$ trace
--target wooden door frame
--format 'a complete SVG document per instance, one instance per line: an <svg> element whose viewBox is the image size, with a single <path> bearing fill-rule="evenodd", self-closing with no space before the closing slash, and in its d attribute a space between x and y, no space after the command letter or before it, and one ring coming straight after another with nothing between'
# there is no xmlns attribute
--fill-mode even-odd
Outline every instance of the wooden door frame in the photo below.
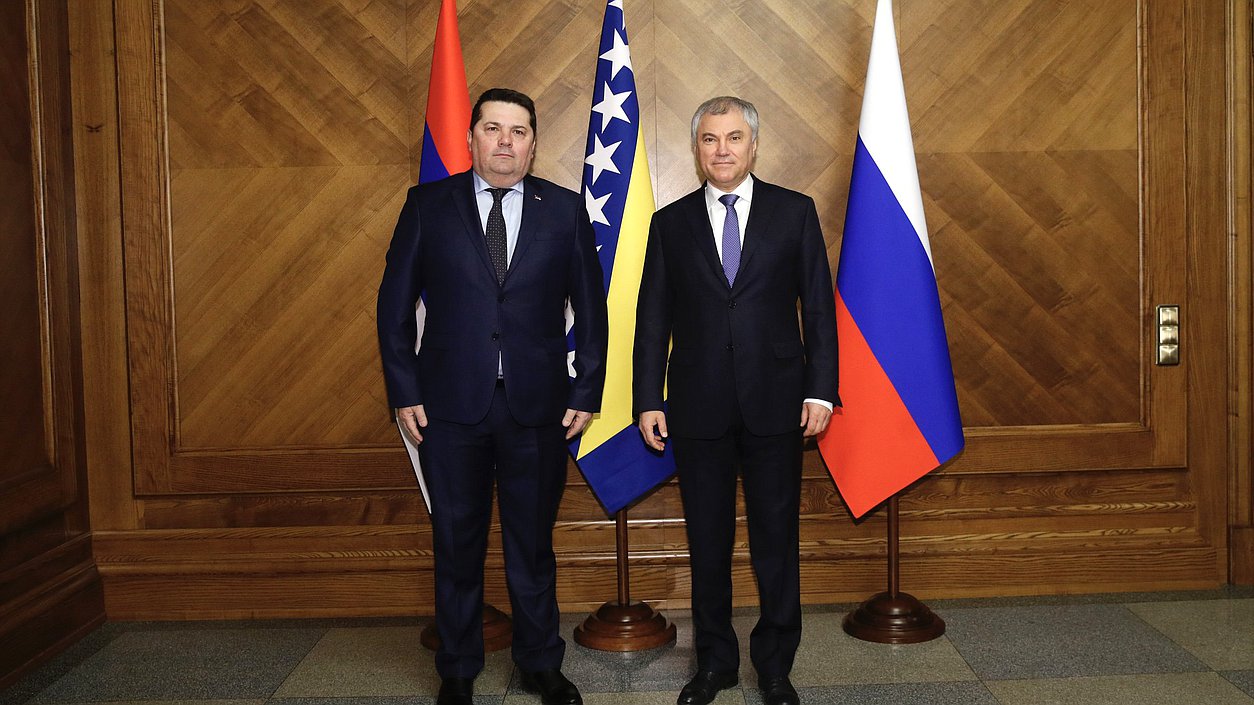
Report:
<svg viewBox="0 0 1254 705"><path fill-rule="evenodd" d="M1251 207L1254 202L1254 181L1251 177L1251 121L1254 114L1251 109L1252 59L1254 48L1251 23L1254 19L1251 0L1233 0L1228 7L1227 107L1228 139L1227 161L1229 184L1228 202L1229 348L1229 411L1228 438L1229 464L1229 581L1236 584L1254 584L1254 404L1252 382L1254 359L1250 351L1254 341L1254 269Z"/></svg>

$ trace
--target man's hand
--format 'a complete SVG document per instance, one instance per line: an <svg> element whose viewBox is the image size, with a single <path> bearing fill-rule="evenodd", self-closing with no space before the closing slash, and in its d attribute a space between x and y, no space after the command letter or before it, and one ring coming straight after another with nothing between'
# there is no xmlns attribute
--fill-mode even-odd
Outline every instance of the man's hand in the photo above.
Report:
<svg viewBox="0 0 1254 705"><path fill-rule="evenodd" d="M638 427L646 444L654 450L663 451L665 447L665 440L668 436L665 414L661 411L654 410L641 412L638 421Z"/></svg>
<svg viewBox="0 0 1254 705"><path fill-rule="evenodd" d="M803 433L804 437L816 436L827 427L832 411L820 404L805 402L802 407L799 425L805 429Z"/></svg>
<svg viewBox="0 0 1254 705"><path fill-rule="evenodd" d="M568 408L562 421L562 425L567 428L565 438L569 440L580 433L586 426L592 417L593 413Z"/></svg>
<svg viewBox="0 0 1254 705"><path fill-rule="evenodd" d="M423 405L418 405L414 406L396 408L396 415L402 426L410 435L415 444L419 444L424 440L420 429L426 427L428 422Z"/></svg>

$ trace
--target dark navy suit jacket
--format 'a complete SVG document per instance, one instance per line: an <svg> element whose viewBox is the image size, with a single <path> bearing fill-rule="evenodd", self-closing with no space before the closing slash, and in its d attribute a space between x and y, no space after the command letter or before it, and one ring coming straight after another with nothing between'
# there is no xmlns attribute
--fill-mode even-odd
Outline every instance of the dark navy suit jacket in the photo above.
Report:
<svg viewBox="0 0 1254 705"><path fill-rule="evenodd" d="M427 416L458 423L475 423L487 416L501 360L511 415L522 425L535 426L559 422L567 408L598 412L605 375L607 320L602 271L595 247L595 237L580 195L532 175L525 178L521 222L517 243L503 285L498 285L475 202L472 173L468 171L410 189L391 242L378 298L377 321L389 405L395 408L423 404ZM568 298L575 313L575 381L569 380L564 310ZM422 294L427 312L420 353L415 354L415 303Z"/></svg>
<svg viewBox="0 0 1254 705"><path fill-rule="evenodd" d="M667 428L672 435L714 439L724 434L735 417L742 415L746 429L757 435L775 435L797 429L803 399L814 398L837 402L837 342L831 274L815 205L808 196L756 179L736 284L729 287L716 249L702 187L658 211L653 215L638 302L634 356L633 411L662 410L664 381L667 386Z"/></svg>

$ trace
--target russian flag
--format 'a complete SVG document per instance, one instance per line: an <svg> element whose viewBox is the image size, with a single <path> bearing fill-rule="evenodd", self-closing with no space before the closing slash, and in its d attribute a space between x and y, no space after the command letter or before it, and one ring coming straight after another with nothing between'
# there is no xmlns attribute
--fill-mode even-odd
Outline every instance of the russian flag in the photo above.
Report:
<svg viewBox="0 0 1254 705"><path fill-rule="evenodd" d="M839 371L841 403L819 443L820 452L853 516L860 516L956 455L965 445L921 196L891 10L891 0L878 1L836 283L836 312L840 345Z"/></svg>
<svg viewBox="0 0 1254 705"><path fill-rule="evenodd" d="M467 139L471 112L464 64L459 37L456 0L442 0L436 30L418 183L432 182L470 169L471 162Z"/></svg>
<svg viewBox="0 0 1254 705"><path fill-rule="evenodd" d="M422 184L439 180L470 169L471 161L467 139L471 111L458 29L456 0L442 0L436 28L418 183ZM422 473L417 446L397 422L427 508L431 511L431 502ZM425 307L421 299L416 304L417 349L421 342L425 321Z"/></svg>
<svg viewBox="0 0 1254 705"><path fill-rule="evenodd" d="M655 205L640 118L639 104L625 25L622 0L608 0L605 12L595 74L582 187L586 209L596 234L596 241L605 279L609 325L607 372L601 411L571 443L571 453L592 490L609 514L615 513L675 473L672 452L657 454L644 445L633 418L631 407L632 361L637 303L651 218Z"/></svg>

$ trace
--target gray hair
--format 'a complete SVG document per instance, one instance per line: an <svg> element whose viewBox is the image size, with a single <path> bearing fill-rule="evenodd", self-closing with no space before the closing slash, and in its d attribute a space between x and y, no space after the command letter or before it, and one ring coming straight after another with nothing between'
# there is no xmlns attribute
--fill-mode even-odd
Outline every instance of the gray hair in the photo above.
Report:
<svg viewBox="0 0 1254 705"><path fill-rule="evenodd" d="M731 96L719 96L706 101L699 106L693 116L691 124L691 139L694 147L697 143L699 121L707 114L722 115L733 109L739 110L751 130L752 141L757 141L759 128L759 115L753 104L740 98Z"/></svg>

